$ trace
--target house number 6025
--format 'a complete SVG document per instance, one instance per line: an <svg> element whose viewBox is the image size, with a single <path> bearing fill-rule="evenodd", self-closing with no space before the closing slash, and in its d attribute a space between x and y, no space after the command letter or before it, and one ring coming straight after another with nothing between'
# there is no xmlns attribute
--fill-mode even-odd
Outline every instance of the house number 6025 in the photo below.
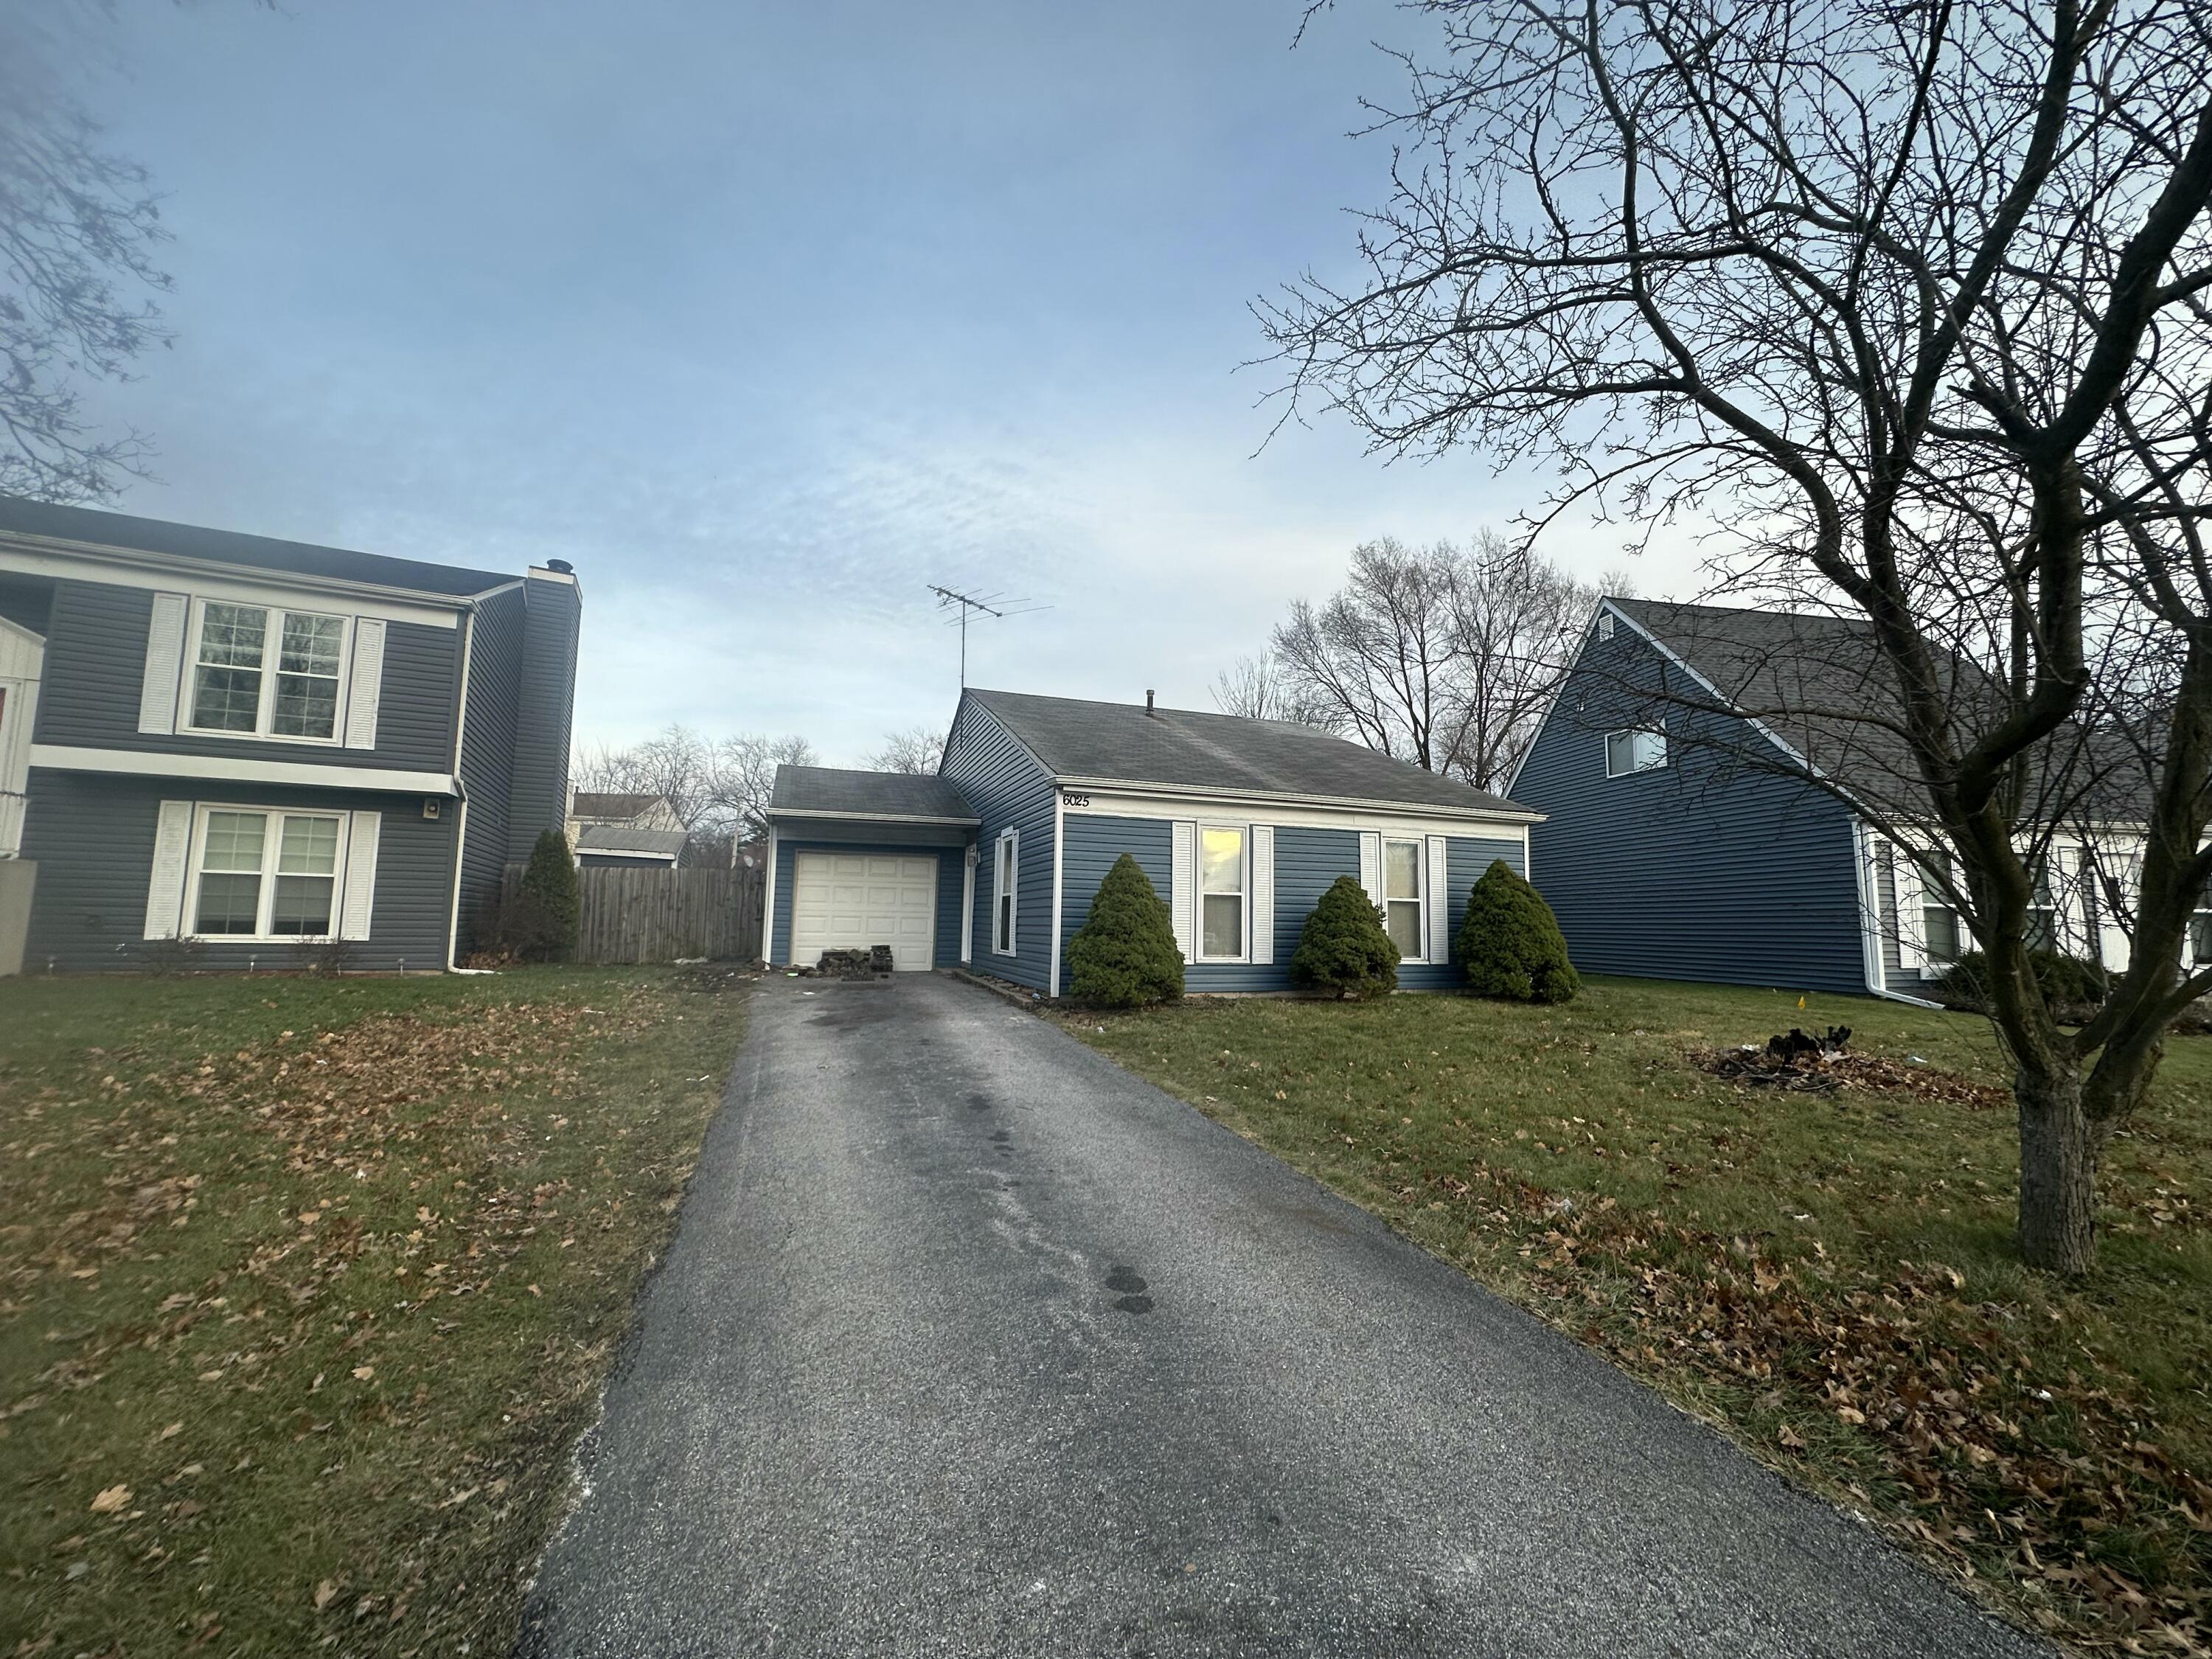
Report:
<svg viewBox="0 0 2212 1659"><path fill-rule="evenodd" d="M1086 808L1091 804L1089 794L1068 793L1062 795L1063 805L1070 807Z"/></svg>

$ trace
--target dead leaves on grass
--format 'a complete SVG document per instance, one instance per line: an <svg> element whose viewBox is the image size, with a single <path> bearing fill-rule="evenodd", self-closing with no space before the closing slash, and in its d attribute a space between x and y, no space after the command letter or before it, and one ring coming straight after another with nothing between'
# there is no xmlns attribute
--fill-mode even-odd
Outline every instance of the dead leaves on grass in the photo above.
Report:
<svg viewBox="0 0 2212 1659"><path fill-rule="evenodd" d="M1812 1470L1848 1470L1850 1458L1823 1455L1812 1406L1871 1457L1900 1502L1880 1502L1860 1484L1849 1488L1863 1504L1968 1574L1996 1563L2066 1607L2037 1610L2048 1629L2131 1651L2212 1653L2212 1485L2162 1449L2148 1403L2106 1370L2042 1361L2015 1331L2022 1314L1972 1299L1965 1275L1943 1262L1899 1263L1883 1283L1855 1281L1822 1257L1784 1261L1755 1240L1731 1238L1619 1208L1611 1199L1578 1207L1511 1175L1477 1165L1473 1180L1439 1178L1430 1184L1477 1208L1490 1226L1523 1237L1517 1255L1542 1304L1589 1309L1573 1318L1583 1339L1644 1369L1692 1372L1752 1390L1768 1412L1798 1411L1772 1431L1771 1443Z"/></svg>
<svg viewBox="0 0 2212 1659"><path fill-rule="evenodd" d="M2014 1103L2008 1090L1978 1083L1936 1066L1907 1063L1883 1055L1862 1053L1802 1056L1787 1061L1755 1048L1690 1049L1686 1058L1699 1069L1723 1079L1756 1088L1772 1088L1827 1095L1858 1091L1894 1091L1935 1103L1962 1105L1978 1109L2009 1109Z"/></svg>

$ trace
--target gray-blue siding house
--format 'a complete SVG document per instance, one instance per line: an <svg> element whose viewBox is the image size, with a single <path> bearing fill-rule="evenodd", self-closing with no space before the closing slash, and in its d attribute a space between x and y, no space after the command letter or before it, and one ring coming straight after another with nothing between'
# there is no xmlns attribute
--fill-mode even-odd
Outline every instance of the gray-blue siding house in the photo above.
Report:
<svg viewBox="0 0 2212 1659"><path fill-rule="evenodd" d="M1866 703L1873 681L1863 625L1844 619L1611 597L1602 602L1559 695L1509 788L1542 817L1531 831L1535 884L1557 914L1577 967L1589 972L1887 995L1917 1000L1969 940L1917 864L1835 791L1818 785L1894 774L1902 757L1881 753L1879 726L1814 714Z"/></svg>
<svg viewBox="0 0 2212 1659"><path fill-rule="evenodd" d="M540 830L562 825L580 604L574 575L557 562L514 576L0 497L0 969L136 969L173 957L181 940L204 968L282 967L301 943L343 942L348 961L370 969L441 969L453 962L509 861L526 857Z"/></svg>
<svg viewBox="0 0 2212 1659"><path fill-rule="evenodd" d="M1170 906L1192 992L1267 992L1291 988L1289 961L1305 920L1322 891L1340 875L1358 878L1385 914L1402 952L1401 986L1439 989L1456 981L1450 946L1472 884L1495 859L1526 872L1532 811L1307 726L1158 708L970 690L963 694L936 778L814 768L781 768L772 799L763 957L773 963L812 963L824 949L890 943L902 970L961 964L1056 996L1066 982L1066 950L1107 871L1122 852L1133 855Z"/></svg>

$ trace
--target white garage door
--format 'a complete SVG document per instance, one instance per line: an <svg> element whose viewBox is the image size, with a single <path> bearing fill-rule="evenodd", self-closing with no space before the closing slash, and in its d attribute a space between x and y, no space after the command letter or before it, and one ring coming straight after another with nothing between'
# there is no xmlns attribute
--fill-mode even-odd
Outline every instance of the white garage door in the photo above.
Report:
<svg viewBox="0 0 2212 1659"><path fill-rule="evenodd" d="M794 963L811 964L826 950L891 945L896 970L925 970L933 968L938 858L800 852L795 857L791 958Z"/></svg>

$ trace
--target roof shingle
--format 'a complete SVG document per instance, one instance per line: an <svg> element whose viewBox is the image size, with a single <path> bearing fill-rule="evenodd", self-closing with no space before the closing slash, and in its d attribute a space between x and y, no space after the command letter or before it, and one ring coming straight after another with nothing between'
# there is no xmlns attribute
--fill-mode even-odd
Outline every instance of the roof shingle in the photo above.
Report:
<svg viewBox="0 0 2212 1659"><path fill-rule="evenodd" d="M781 812L934 819L972 823L977 820L971 806L955 785L935 775L783 764L777 769L769 808L771 817Z"/></svg>

